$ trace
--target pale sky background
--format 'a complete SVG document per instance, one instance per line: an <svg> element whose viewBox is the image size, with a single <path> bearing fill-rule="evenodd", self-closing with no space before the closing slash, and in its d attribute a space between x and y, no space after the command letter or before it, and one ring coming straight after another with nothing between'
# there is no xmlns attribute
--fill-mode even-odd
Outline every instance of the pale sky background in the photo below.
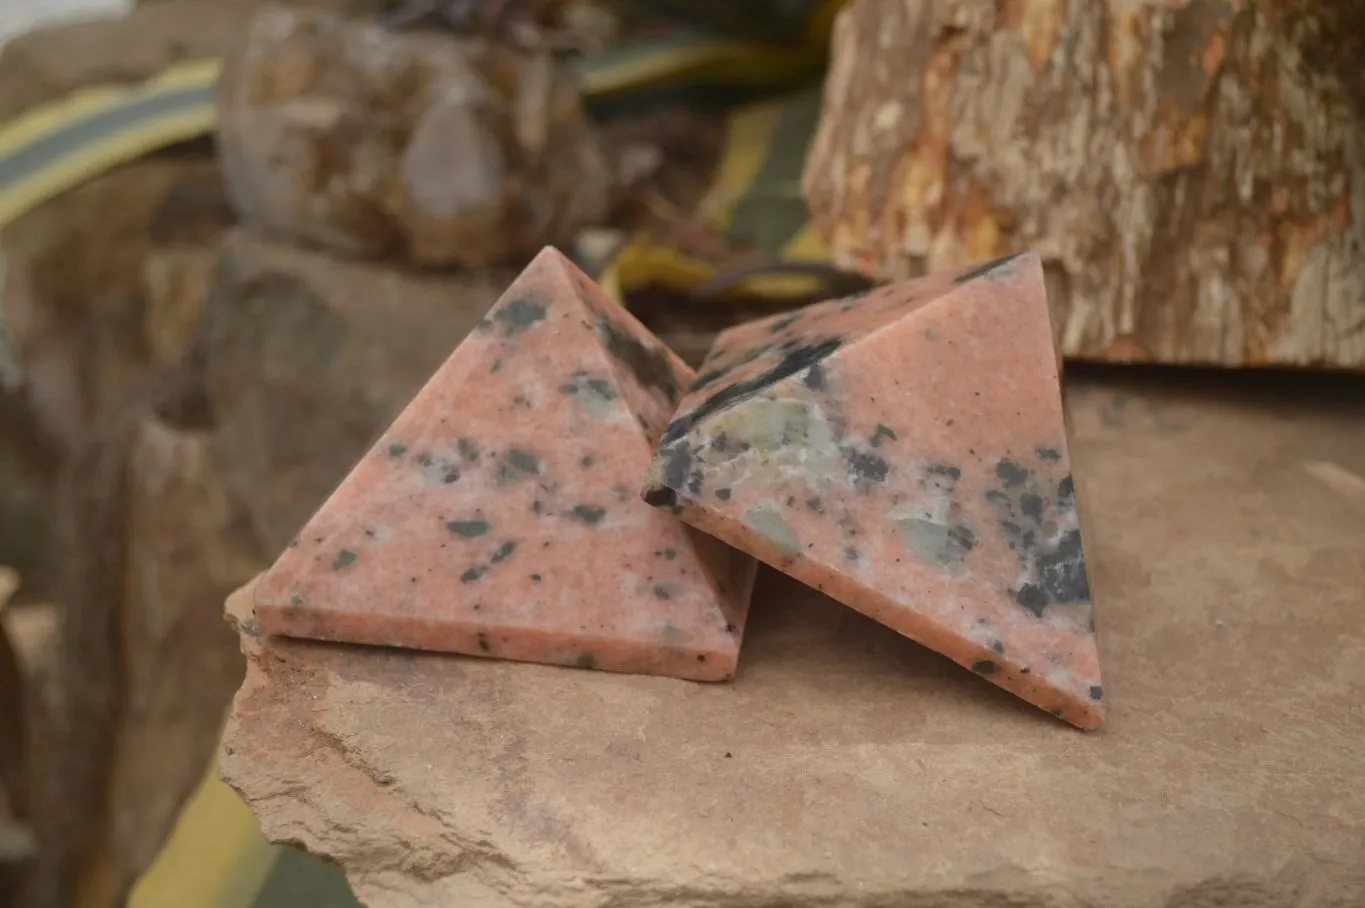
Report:
<svg viewBox="0 0 1365 908"><path fill-rule="evenodd" d="M134 0L0 0L0 47L15 34L25 31L41 23L74 18L84 18L96 15L108 16L120 14L133 6Z"/></svg>

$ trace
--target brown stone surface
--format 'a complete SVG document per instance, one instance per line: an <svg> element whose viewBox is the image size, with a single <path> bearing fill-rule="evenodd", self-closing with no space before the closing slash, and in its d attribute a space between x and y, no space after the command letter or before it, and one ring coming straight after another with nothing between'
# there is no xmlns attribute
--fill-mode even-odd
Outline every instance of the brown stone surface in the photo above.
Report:
<svg viewBox="0 0 1365 908"><path fill-rule="evenodd" d="M726 686L243 637L250 663L221 756L224 776L245 793L271 838L297 842L343 863L361 899L374 908L458 905L1009 905L1013 908L1194 908L1221 905L1347 906L1365 902L1365 790L1358 763L1365 744L1365 630L1358 618L1365 579L1365 387L1355 382L1243 376L1241 385L1187 374L1072 377L1070 397L1077 490L1087 514L1109 704L1105 728L1083 736L909 641L773 572L762 574L738 678ZM241 591L228 606L245 621L251 592Z"/></svg>
<svg viewBox="0 0 1365 908"><path fill-rule="evenodd" d="M602 150L581 109L576 82L566 65L544 53L520 53L476 39L461 40L439 32L393 32L376 24L277 6L258 13L242 46L229 59L219 83L218 146L235 203L247 222L282 235L352 255L400 256L420 264L477 267L525 263L546 243L567 247L578 227L603 221L612 195L612 179Z"/></svg>
<svg viewBox="0 0 1365 908"><path fill-rule="evenodd" d="M37 104L53 101L80 87L135 82L150 78L174 62L222 56L240 40L251 12L263 0L178 0L134 8L127 15L53 24L13 37L0 53L0 122L5 122Z"/></svg>
<svg viewBox="0 0 1365 908"><path fill-rule="evenodd" d="M832 300L736 326L720 335L660 441L643 492L645 500L949 658L1054 715L1085 729L1098 728L1105 715L1099 657L1063 410L1059 364L1039 257L1027 253L883 287L861 296Z"/></svg>
<svg viewBox="0 0 1365 908"><path fill-rule="evenodd" d="M93 421L105 414L154 361L173 359L189 333L182 325L197 320L199 301L173 284L162 255L208 255L231 215L225 208L218 170L210 155L191 155L177 158L149 158L99 176L35 210L4 228L3 241L7 260L6 291L0 303L15 349L22 382L15 393L27 402L62 453L69 451Z"/></svg>
<svg viewBox="0 0 1365 908"><path fill-rule="evenodd" d="M855 0L844 9L835 32L821 123L807 159L804 184L814 223L830 239L837 261L883 278L911 276L1032 247L1044 256L1066 355L1088 359L1245 365L1272 364L1365 368L1365 77L1354 62L1365 48L1365 5L1355 1L1210 0L980 3L975 0Z"/></svg>
<svg viewBox="0 0 1365 908"><path fill-rule="evenodd" d="M474 273L439 276L355 262L266 240L243 229L226 238L210 287L207 315L208 393L217 428L212 445L214 459L230 491L247 507L253 527L269 553L278 553L497 298L514 273Z"/></svg>
<svg viewBox="0 0 1365 908"><path fill-rule="evenodd" d="M116 904L135 878L150 865L217 744L223 713L244 672L241 657L210 603L250 578L266 562L239 508L230 498L210 459L209 433L146 418L130 451L130 481L126 529L125 604L122 615L124 699L109 784L109 817L86 891L106 891L85 904Z"/></svg>

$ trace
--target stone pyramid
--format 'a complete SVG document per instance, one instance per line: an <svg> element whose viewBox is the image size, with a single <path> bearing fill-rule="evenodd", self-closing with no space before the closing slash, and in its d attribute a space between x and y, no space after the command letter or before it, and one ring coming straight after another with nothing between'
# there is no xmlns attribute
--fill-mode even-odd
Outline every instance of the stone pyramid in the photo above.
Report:
<svg viewBox="0 0 1365 908"><path fill-rule="evenodd" d="M947 275L934 275L736 327L721 335L656 450L645 488L644 499L958 662L1036 706L1087 730L1103 722L1102 692L1088 581L1070 464L1056 352L1040 260L1029 252Z"/></svg>
<svg viewBox="0 0 1365 908"><path fill-rule="evenodd" d="M637 492L657 438L693 375L688 368L559 252L547 248L530 264L306 525L254 590L258 622L266 632L324 640L395 646L698 680L724 680L734 673L757 563L641 502Z"/></svg>

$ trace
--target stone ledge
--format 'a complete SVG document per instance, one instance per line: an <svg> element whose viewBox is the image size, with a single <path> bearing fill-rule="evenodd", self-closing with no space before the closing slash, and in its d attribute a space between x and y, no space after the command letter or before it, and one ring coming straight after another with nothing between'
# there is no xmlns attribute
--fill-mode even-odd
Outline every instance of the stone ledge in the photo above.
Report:
<svg viewBox="0 0 1365 908"><path fill-rule="evenodd" d="M1323 481L1311 463L1330 459L1344 473L1365 474L1365 424L1357 418L1360 382L1276 377L1236 376L1221 386L1185 375L1163 387L1094 376L1069 383L1073 451L1094 576L1110 721L1088 735L1053 721L968 673L788 580L763 573L737 681L720 687L554 668L270 640L243 634L250 665L222 750L223 776L247 798L271 839L294 842L343 864L361 901L384 908L435 904L569 906L985 905L1142 908L1256 904L1335 905L1365 902L1365 780L1358 771L1365 734L1365 628L1359 621L1359 591L1365 587L1365 496ZM249 632L249 587L228 602Z"/></svg>

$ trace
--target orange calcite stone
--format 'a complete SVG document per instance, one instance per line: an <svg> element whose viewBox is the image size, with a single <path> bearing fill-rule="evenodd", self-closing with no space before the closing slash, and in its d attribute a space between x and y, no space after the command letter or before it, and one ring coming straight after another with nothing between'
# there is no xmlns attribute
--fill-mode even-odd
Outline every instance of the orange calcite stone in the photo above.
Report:
<svg viewBox="0 0 1365 908"><path fill-rule="evenodd" d="M1103 722L1102 692L1087 573L1073 487L1056 353L1040 260L1030 252L952 274L934 275L736 327L721 335L659 445L643 492L646 500L960 663L1025 700L1087 730Z"/></svg>
<svg viewBox="0 0 1365 908"><path fill-rule="evenodd" d="M318 511L254 590L258 622L266 632L332 641L395 646L707 681L729 679L735 669L757 562L639 501L638 488L657 438L693 375L685 365L557 251L546 249L527 268Z"/></svg>

